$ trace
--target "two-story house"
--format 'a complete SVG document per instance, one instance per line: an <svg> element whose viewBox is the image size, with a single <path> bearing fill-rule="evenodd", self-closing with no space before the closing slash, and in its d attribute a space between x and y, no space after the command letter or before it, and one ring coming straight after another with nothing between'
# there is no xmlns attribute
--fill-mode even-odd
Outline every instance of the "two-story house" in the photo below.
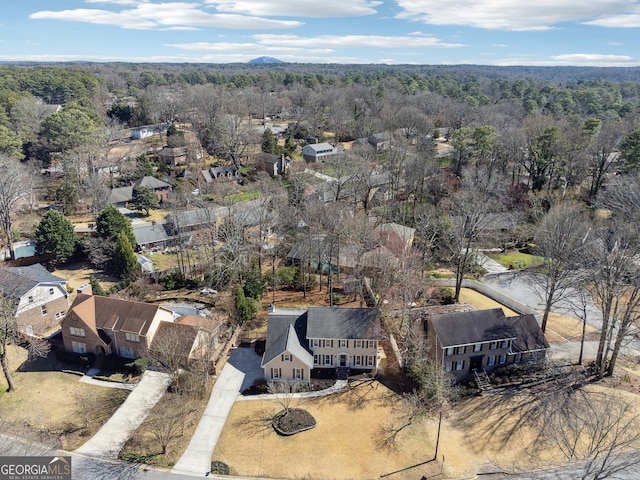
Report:
<svg viewBox="0 0 640 480"><path fill-rule="evenodd" d="M268 381L298 381L309 382L312 369L331 369L345 376L349 370L371 371L376 369L379 363L380 313L377 309L359 308L311 307L307 310L291 309L273 309L269 314L266 345L261 366Z"/></svg>
<svg viewBox="0 0 640 480"><path fill-rule="evenodd" d="M83 294L78 294L69 311L62 323L62 335L64 346L67 351L78 353L93 353L97 355L106 355L113 354L126 358L135 358L145 355L162 321L173 322L173 311L157 305L106 297Z"/></svg>
<svg viewBox="0 0 640 480"><path fill-rule="evenodd" d="M474 372L488 372L502 366L511 364L544 359L549 345L533 314L506 317L501 307L494 309L433 315L429 316L424 323L429 353L436 362L440 363L445 371L450 373L459 381L473 376Z"/></svg>
<svg viewBox="0 0 640 480"><path fill-rule="evenodd" d="M15 316L18 331L29 336L44 336L55 331L59 326L69 307L69 295L66 289L66 280L51 274L40 263L24 267L12 267L0 268L0 290L4 295L13 299L16 307Z"/></svg>

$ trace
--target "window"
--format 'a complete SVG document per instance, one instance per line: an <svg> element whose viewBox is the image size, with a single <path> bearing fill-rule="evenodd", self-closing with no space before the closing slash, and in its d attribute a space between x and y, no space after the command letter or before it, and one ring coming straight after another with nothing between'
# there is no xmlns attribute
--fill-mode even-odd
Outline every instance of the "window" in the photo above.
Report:
<svg viewBox="0 0 640 480"><path fill-rule="evenodd" d="M64 311L56 313L55 317L56 319L60 319L64 317L65 317L65 312Z"/></svg>
<svg viewBox="0 0 640 480"><path fill-rule="evenodd" d="M87 344L78 342L72 341L72 351L75 353L80 353L82 354L87 353L86 346L86 345Z"/></svg>
<svg viewBox="0 0 640 480"><path fill-rule="evenodd" d="M371 341L368 341L368 347L373 349L377 348L377 341L373 340L369 340Z"/></svg>
<svg viewBox="0 0 640 480"><path fill-rule="evenodd" d="M497 347L497 341L492 341L490 344L490 350L495 350Z"/></svg>
<svg viewBox="0 0 640 480"><path fill-rule="evenodd" d="M131 358L131 359L135 358L135 352L132 348L126 347L120 347L120 356L124 357L125 358Z"/></svg>
<svg viewBox="0 0 640 480"><path fill-rule="evenodd" d="M454 352L454 348L453 347L449 347L447 348L446 349L446 356L452 356Z"/></svg>
<svg viewBox="0 0 640 480"><path fill-rule="evenodd" d="M355 348L363 348L363 341L361 340L355 340Z"/></svg>
<svg viewBox="0 0 640 480"><path fill-rule="evenodd" d="M312 346L317 348L318 347L320 346L320 341L317 339L313 339L312 342Z"/></svg>
<svg viewBox="0 0 640 480"><path fill-rule="evenodd" d="M280 368L272 368L271 371L271 378L274 379L279 379L281 375L280 374Z"/></svg>
<svg viewBox="0 0 640 480"><path fill-rule="evenodd" d="M455 369L456 371L460 371L463 370L464 366L464 360L460 360L456 362L455 363Z"/></svg>
<svg viewBox="0 0 640 480"><path fill-rule="evenodd" d="M125 332L125 338L127 341L134 342L139 342L139 335L134 333Z"/></svg>
<svg viewBox="0 0 640 480"><path fill-rule="evenodd" d="M50 295L54 295L54 288L49 288L49 293Z"/></svg>
<svg viewBox="0 0 640 480"><path fill-rule="evenodd" d="M27 325L29 326L26 326L26 332L28 336L32 336L34 335L33 331L33 327L31 325Z"/></svg>
<svg viewBox="0 0 640 480"><path fill-rule="evenodd" d="M28 302L31 303L33 303L34 299L34 297L33 296L29 296L28 298Z"/></svg>
<svg viewBox="0 0 640 480"><path fill-rule="evenodd" d="M367 356L367 366L375 366L375 357L373 356Z"/></svg>
<svg viewBox="0 0 640 480"><path fill-rule="evenodd" d="M339 345L338 344L339 348L347 348L348 346L348 341L346 340L340 340L338 341Z"/></svg>
<svg viewBox="0 0 640 480"><path fill-rule="evenodd" d="M74 327L70 327L69 329L70 333L72 336L85 337L85 330L82 328Z"/></svg>
<svg viewBox="0 0 640 480"><path fill-rule="evenodd" d="M315 365L319 365L320 363L320 355L317 355L317 354L313 356L314 364Z"/></svg>
<svg viewBox="0 0 640 480"><path fill-rule="evenodd" d="M502 340L500 344L500 348L504 348L503 349L508 347L508 341L506 340Z"/></svg>
<svg viewBox="0 0 640 480"><path fill-rule="evenodd" d="M488 366L492 366L496 364L495 363L496 357L494 356L489 356L488 359L487 364Z"/></svg>
<svg viewBox="0 0 640 480"><path fill-rule="evenodd" d="M324 364L327 365L332 365L332 356L330 355L324 355Z"/></svg>
<svg viewBox="0 0 640 480"><path fill-rule="evenodd" d="M302 380L303 378L303 370L300 368L295 368L293 372L293 376L294 380Z"/></svg>
<svg viewBox="0 0 640 480"><path fill-rule="evenodd" d="M452 370L452 363L450 362L446 362L445 365L445 371L447 372L451 372Z"/></svg>
<svg viewBox="0 0 640 480"><path fill-rule="evenodd" d="M482 350L482 344L474 344L473 347L473 352L481 352Z"/></svg>
<svg viewBox="0 0 640 480"><path fill-rule="evenodd" d="M362 356L360 355L355 355L354 358L354 365L357 366L362 366Z"/></svg>
<svg viewBox="0 0 640 480"><path fill-rule="evenodd" d="M506 363L506 354L500 354L499 357L499 364L502 365Z"/></svg>
<svg viewBox="0 0 640 480"><path fill-rule="evenodd" d="M460 355L465 353L465 347L463 346L456 348L456 352L459 356Z"/></svg>
<svg viewBox="0 0 640 480"><path fill-rule="evenodd" d="M514 363L520 363L522 359L522 355L519 353L517 354L516 354L514 359Z"/></svg>
<svg viewBox="0 0 640 480"><path fill-rule="evenodd" d="M42 305L41 308L41 312L42 316L48 315L47 314L48 312L47 307L46 305Z"/></svg>
<svg viewBox="0 0 640 480"><path fill-rule="evenodd" d="M292 357L290 353L284 353L282 356L282 361L288 362L292 361Z"/></svg>

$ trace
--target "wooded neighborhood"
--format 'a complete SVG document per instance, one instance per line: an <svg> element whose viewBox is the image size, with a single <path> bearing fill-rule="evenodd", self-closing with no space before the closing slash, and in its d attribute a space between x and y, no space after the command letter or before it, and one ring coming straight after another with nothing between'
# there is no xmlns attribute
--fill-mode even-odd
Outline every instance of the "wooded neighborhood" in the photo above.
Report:
<svg viewBox="0 0 640 480"><path fill-rule="evenodd" d="M399 478L460 478L478 474L475 461L504 473L530 472L542 464L584 466L583 478L610 478L623 456L625 470L640 464L637 401L640 384L640 212L640 68L621 68L247 64L9 64L0 66L0 427L9 434L42 441L51 447L191 474L218 473L279 478L371 478L393 473ZM341 475L326 463L284 470L285 460L253 469L256 451L286 456L288 436L316 441L346 434L345 452L359 444L391 462L383 466L354 452L355 471ZM55 421L45 412L38 424L18 405L41 388L74 392L59 400ZM119 415L139 417L139 423L114 436L110 422ZM159 392L149 404L134 406L145 388ZM216 403L216 392L228 379L235 390ZM347 406L354 425L331 424ZM206 458L192 457L195 444L205 445ZM228 421L205 426L212 413ZM257 398L274 410L257 411ZM456 450L474 452L471 462ZM101 435L113 442L102 448Z"/></svg>

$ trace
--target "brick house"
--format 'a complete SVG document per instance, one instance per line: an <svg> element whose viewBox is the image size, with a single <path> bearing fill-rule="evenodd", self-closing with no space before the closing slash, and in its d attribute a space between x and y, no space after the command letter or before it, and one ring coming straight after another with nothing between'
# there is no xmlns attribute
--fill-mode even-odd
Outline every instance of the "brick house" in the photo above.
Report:
<svg viewBox="0 0 640 480"><path fill-rule="evenodd" d="M40 263L24 267L12 267L0 268L0 291L15 301L16 309L15 317L18 331L29 336L44 336L55 331L59 326L69 307L69 295L66 289L66 280L50 274Z"/></svg>
<svg viewBox="0 0 640 480"><path fill-rule="evenodd" d="M459 382L473 376L475 372L489 372L499 367L522 362L543 360L549 345L533 314L506 317L501 307L494 309L443 314L429 316L424 322L428 351L434 360L442 365L443 370L452 374Z"/></svg>
<svg viewBox="0 0 640 480"><path fill-rule="evenodd" d="M135 358L145 355L162 321L173 322L173 312L157 305L106 297L82 294L78 294L69 311L62 323L62 334L64 346L67 351L78 353L93 353L97 355L107 355L112 354L127 358Z"/></svg>
<svg viewBox="0 0 640 480"><path fill-rule="evenodd" d="M293 309L273 309L269 314L266 344L261 366L268 381L296 381L309 382L312 369L335 370L339 375L345 375L351 370L371 371L376 369L379 364L378 344L380 339L380 313L378 309L364 308L311 307L307 310Z"/></svg>

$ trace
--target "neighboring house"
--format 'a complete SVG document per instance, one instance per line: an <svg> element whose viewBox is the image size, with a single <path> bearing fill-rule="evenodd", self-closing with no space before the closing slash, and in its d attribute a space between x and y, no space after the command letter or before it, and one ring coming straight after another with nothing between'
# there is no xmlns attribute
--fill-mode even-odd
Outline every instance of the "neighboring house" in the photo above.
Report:
<svg viewBox="0 0 640 480"><path fill-rule="evenodd" d="M156 135L162 134L167 132L168 126L167 124L161 124L159 125L152 125L142 126L136 127L131 129L131 139L141 139Z"/></svg>
<svg viewBox="0 0 640 480"><path fill-rule="evenodd" d="M328 157L335 156L338 152L337 148L328 143L318 143L314 144L310 144L303 147L302 151L303 157L306 163L313 163L319 161L324 161Z"/></svg>
<svg viewBox="0 0 640 480"><path fill-rule="evenodd" d="M376 133L366 137L361 137L354 140L353 145L355 147L363 147L370 146L377 152L385 151L390 149L391 143L391 136L387 133Z"/></svg>
<svg viewBox="0 0 640 480"><path fill-rule="evenodd" d="M152 260L142 255L138 255L136 256L141 275L147 275L152 274L157 271L154 265Z"/></svg>
<svg viewBox="0 0 640 480"><path fill-rule="evenodd" d="M428 317L424 324L427 340L428 350L436 362L440 363L445 371L451 373L459 382L473 375L474 371L480 372L484 371L488 372L496 368L511 364L544 359L549 345L533 314L507 317L501 308L494 309L434 315Z"/></svg>
<svg viewBox="0 0 640 480"><path fill-rule="evenodd" d="M224 208L208 208L204 207L197 209L176 211L167 216L165 228L169 236L178 236L182 239L190 241L195 237L198 242L210 243L217 238L217 226L218 218Z"/></svg>
<svg viewBox="0 0 640 480"><path fill-rule="evenodd" d="M411 248L415 235L416 229L392 222L379 225L374 231L374 233L385 247L399 257L407 253Z"/></svg>
<svg viewBox="0 0 640 480"><path fill-rule="evenodd" d="M133 191L135 187L142 186L146 187L153 191L161 203L166 201L168 195L171 190L172 186L168 183L151 176L145 176L133 182L129 185L124 187L113 188L108 200L108 204L112 204L121 208L128 208L129 203L133 201Z"/></svg>
<svg viewBox="0 0 640 480"><path fill-rule="evenodd" d="M14 299L16 306L15 318L19 332L32 336L45 336L58 328L69 307L69 295L66 289L66 280L50 274L40 263L24 267L12 267L0 268L0 290L4 295Z"/></svg>
<svg viewBox="0 0 640 480"><path fill-rule="evenodd" d="M169 147L165 146L158 154L159 161L167 165L172 166L182 165L187 163L187 149L184 147Z"/></svg>
<svg viewBox="0 0 640 480"><path fill-rule="evenodd" d="M165 222L161 222L151 221L153 222L132 223L132 228L135 239L139 249L142 251L160 249L165 248L173 237L170 237L165 229Z"/></svg>
<svg viewBox="0 0 640 480"><path fill-rule="evenodd" d="M346 376L349 370L371 371L377 369L379 362L378 343L380 339L380 313L378 309L359 308L311 307L307 310L293 309L272 309L269 314L266 344L261 366L268 381L294 381L309 382L312 369L329 369L337 372L339 376Z"/></svg>
<svg viewBox="0 0 640 480"><path fill-rule="evenodd" d="M290 165L291 161L288 157L286 159L284 155L275 155L267 153L261 153L254 156L254 163L258 170L265 171L272 177L284 174L287 166Z"/></svg>
<svg viewBox="0 0 640 480"><path fill-rule="evenodd" d="M226 166L216 166L212 167L207 170L202 170L201 174L204 179L206 183L211 183L215 180L221 178L235 180L239 179L241 177L239 168L234 165L230 165Z"/></svg>
<svg viewBox="0 0 640 480"><path fill-rule="evenodd" d="M161 322L173 322L173 312L157 305L106 297L83 294L78 294L69 311L62 323L62 335L64 346L67 351L78 353L93 353L97 355L107 355L112 354L127 358L135 358L143 356L151 344Z"/></svg>

